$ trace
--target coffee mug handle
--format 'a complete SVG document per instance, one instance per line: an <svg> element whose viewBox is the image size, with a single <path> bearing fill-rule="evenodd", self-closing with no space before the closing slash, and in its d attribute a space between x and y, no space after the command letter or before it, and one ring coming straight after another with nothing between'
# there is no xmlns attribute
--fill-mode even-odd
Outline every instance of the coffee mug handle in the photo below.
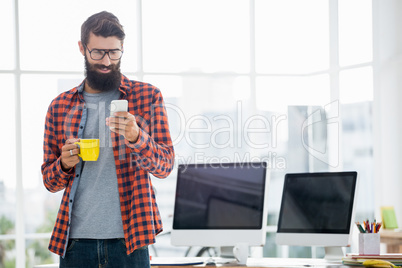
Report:
<svg viewBox="0 0 402 268"><path fill-rule="evenodd" d="M73 143L78 145L78 149L80 149L80 142L75 142ZM77 156L82 157L80 153L77 154L79 155Z"/></svg>

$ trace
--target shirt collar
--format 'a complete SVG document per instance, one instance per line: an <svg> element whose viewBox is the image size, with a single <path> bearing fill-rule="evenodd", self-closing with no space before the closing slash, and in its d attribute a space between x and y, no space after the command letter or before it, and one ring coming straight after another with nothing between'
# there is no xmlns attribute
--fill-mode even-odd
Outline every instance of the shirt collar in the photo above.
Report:
<svg viewBox="0 0 402 268"><path fill-rule="evenodd" d="M81 94L82 94L84 89L85 79L77 88L78 92Z"/></svg>
<svg viewBox="0 0 402 268"><path fill-rule="evenodd" d="M126 76L122 75L121 80L120 87L119 85L119 90L124 96L124 98L127 94L128 88L125 82L125 81L129 79ZM78 92L80 96L82 96L84 89L85 83L85 79L84 79L81 84L77 87L77 92Z"/></svg>

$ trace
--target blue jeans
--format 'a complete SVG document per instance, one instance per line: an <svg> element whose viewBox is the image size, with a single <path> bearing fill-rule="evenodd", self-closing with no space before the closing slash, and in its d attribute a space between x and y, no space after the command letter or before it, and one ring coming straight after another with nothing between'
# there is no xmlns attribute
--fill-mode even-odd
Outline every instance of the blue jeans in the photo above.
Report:
<svg viewBox="0 0 402 268"><path fill-rule="evenodd" d="M102 268L120 267L141 268L150 268L150 258L147 246L138 249L129 255L126 254L126 248L124 239L70 239L68 245L65 258L60 257L60 268L78 268L82 267L89 268L93 267Z"/></svg>

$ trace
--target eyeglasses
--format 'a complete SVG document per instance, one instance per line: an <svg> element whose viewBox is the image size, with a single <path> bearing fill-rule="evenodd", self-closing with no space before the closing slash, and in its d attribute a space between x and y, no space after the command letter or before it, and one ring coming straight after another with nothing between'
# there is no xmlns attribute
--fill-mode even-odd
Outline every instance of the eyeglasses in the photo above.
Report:
<svg viewBox="0 0 402 268"><path fill-rule="evenodd" d="M118 60L122 57L123 51L119 49L96 49L90 50L86 45L85 47L88 51L90 55L91 59L96 60L102 60L107 53L109 58L111 60Z"/></svg>

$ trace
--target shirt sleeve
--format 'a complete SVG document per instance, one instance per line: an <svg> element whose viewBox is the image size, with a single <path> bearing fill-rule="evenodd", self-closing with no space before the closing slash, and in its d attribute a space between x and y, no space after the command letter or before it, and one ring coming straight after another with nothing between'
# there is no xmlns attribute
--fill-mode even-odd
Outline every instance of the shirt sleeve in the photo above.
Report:
<svg viewBox="0 0 402 268"><path fill-rule="evenodd" d="M146 131L140 127L139 137L135 143L132 143L126 140L126 145L132 150L132 154L136 156L134 161L144 170L159 178L164 178L168 176L173 169L174 161L174 150L170 135L166 109L164 103L161 93L157 91L154 96L152 101L151 114L150 118L151 121Z"/></svg>
<svg viewBox="0 0 402 268"><path fill-rule="evenodd" d="M56 131L54 125L54 118L52 114L52 105L50 105L46 116L44 136L43 153L43 163L41 167L42 174L43 178L43 182L47 190L51 192L56 192L65 189L68 184L69 180L74 174L74 168L65 173L62 169L60 157L61 153L58 143L60 139L57 136Z"/></svg>

